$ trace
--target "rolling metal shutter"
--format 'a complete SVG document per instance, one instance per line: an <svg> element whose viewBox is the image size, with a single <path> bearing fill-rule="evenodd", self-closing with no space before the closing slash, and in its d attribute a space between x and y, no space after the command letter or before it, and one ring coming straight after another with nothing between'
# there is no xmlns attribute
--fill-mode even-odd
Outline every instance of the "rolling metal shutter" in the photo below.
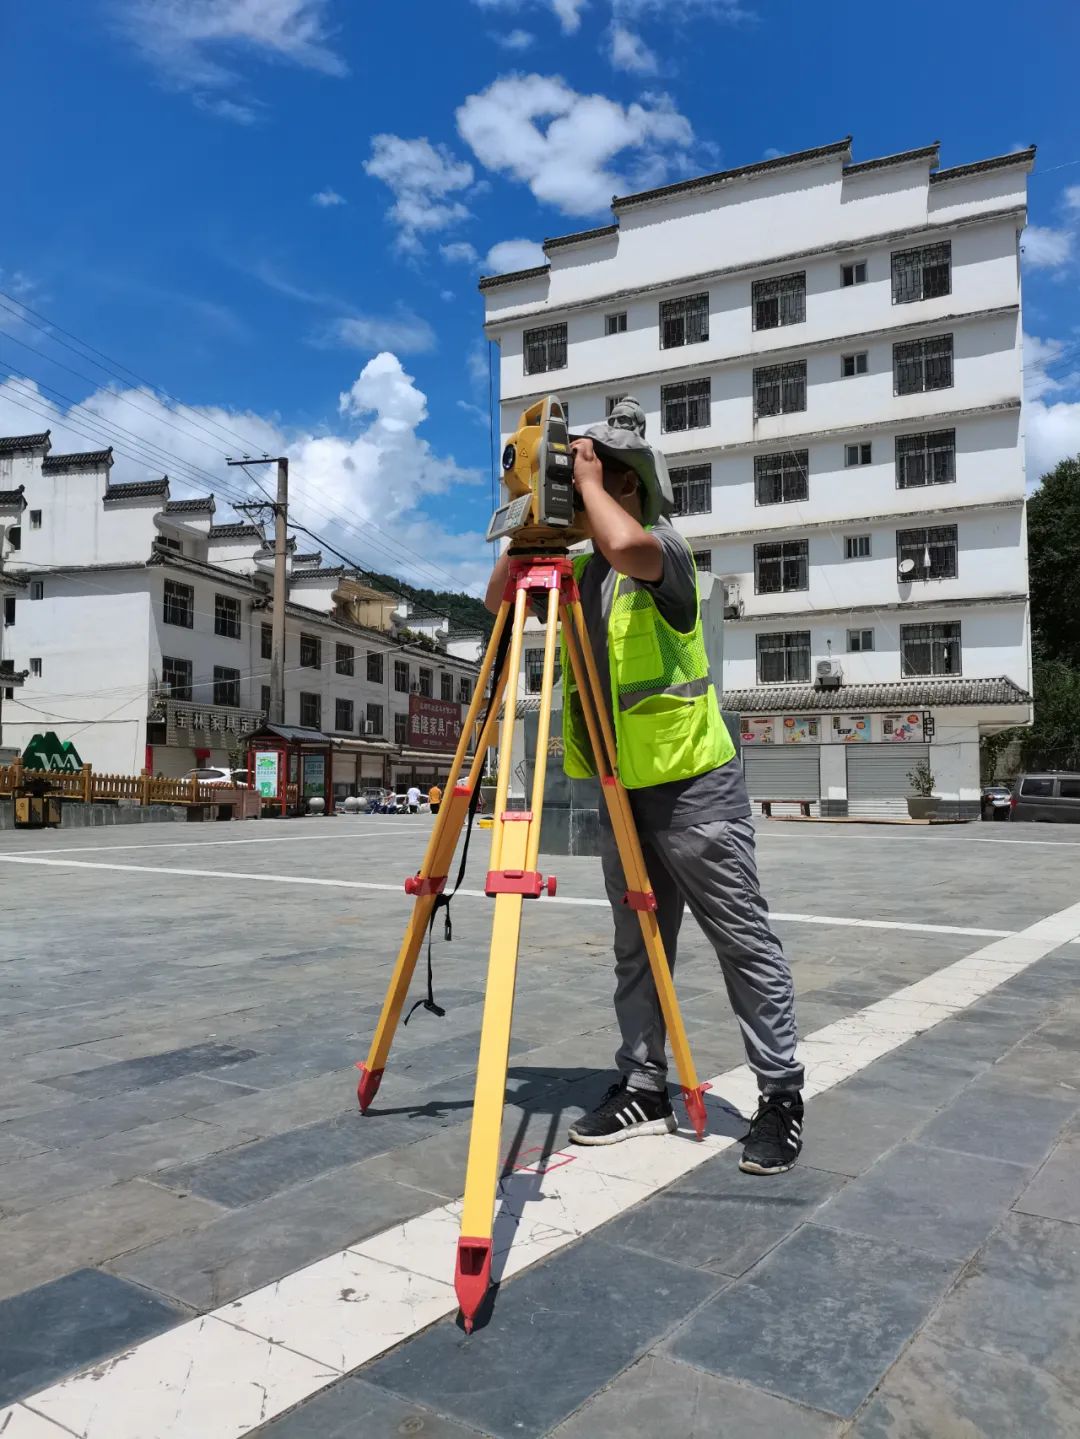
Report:
<svg viewBox="0 0 1080 1439"><path fill-rule="evenodd" d="M818 800L820 796L820 747L816 745L760 747L745 747L741 753L747 787L751 799L807 799Z"/></svg>
<svg viewBox="0 0 1080 1439"><path fill-rule="evenodd" d="M907 776L918 764L929 761L929 745L909 742L893 742L873 745L850 745L847 750L847 787L849 815L900 817L908 815L906 798L912 791Z"/></svg>

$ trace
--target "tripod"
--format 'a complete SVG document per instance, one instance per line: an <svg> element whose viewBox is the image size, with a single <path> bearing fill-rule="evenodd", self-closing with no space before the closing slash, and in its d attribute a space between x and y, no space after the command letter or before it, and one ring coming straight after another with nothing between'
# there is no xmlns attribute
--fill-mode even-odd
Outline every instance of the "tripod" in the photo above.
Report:
<svg viewBox="0 0 1080 1439"><path fill-rule="evenodd" d="M519 552L511 549L508 581L447 782L447 797L440 807L419 872L404 882L415 903L366 1061L360 1064L358 1095L361 1111L366 1113L377 1092L423 940L439 896L444 893L449 867L480 776L485 752L493 740L501 702L503 710L489 868L484 891L495 900L455 1287L467 1333L490 1285L493 1221L523 899L555 894L556 881L537 872L559 622L565 636L567 653L628 888L623 901L637 911L690 1122L701 1139L706 1121L703 1093L709 1086L698 1082L656 918L656 906L626 790L618 778L612 725L588 637L572 565L565 551L537 548ZM530 809L507 811L517 684L530 600L546 594L546 623L535 764ZM468 778L459 783L470 736L481 725ZM508 663L495 665L507 627L511 626ZM485 691L494 672L492 695L481 722Z"/></svg>

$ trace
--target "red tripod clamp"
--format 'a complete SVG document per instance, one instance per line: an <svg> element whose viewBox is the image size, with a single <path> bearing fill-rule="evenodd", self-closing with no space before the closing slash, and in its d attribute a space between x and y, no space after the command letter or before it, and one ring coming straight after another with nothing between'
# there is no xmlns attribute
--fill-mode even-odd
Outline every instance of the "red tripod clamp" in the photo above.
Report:
<svg viewBox="0 0 1080 1439"><path fill-rule="evenodd" d="M406 877L404 884L405 893L413 896L434 895L442 893L445 885L447 876L433 877L416 875Z"/></svg>

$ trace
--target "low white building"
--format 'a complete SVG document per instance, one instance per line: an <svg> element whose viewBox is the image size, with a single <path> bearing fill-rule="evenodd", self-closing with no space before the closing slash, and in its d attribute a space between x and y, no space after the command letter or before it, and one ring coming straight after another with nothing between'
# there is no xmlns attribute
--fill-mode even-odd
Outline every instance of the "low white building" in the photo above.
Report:
<svg viewBox="0 0 1080 1439"><path fill-rule="evenodd" d="M245 763L241 738L262 723L268 710L274 549L259 526L244 522L216 523L213 497L171 499L168 480L110 484L111 451L55 455L45 434L0 438L0 530L6 538L0 582L5 607L1 662L16 674L0 674L4 744L22 747L37 732L52 729L100 772L181 775L195 766ZM339 799L362 788L444 780L452 752L450 721L463 716L478 665L441 647L445 623L405 616L406 629L394 619L400 601L369 587L358 574L342 566L325 566L319 553L299 553L290 539L285 675L285 722L332 738L334 793Z"/></svg>
<svg viewBox="0 0 1080 1439"><path fill-rule="evenodd" d="M833 814L902 809L911 769L928 762L939 794L960 814L978 813L980 736L1030 721L1030 646L1025 522L1018 238L1026 219L1026 181L1033 149L941 170L937 145L856 163L849 140L613 200L614 224L545 241L546 265L483 280L487 334L500 345L502 430L512 432L523 407L545 393L559 393L575 430L600 421L625 394L637 396L671 470L679 524L699 559L725 586L724 705L742 715L743 754L751 793L758 798L811 799Z"/></svg>

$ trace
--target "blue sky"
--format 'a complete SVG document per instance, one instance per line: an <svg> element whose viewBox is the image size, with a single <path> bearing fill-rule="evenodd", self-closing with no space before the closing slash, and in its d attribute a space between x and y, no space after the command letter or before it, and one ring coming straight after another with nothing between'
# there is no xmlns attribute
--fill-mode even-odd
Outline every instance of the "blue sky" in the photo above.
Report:
<svg viewBox="0 0 1080 1439"><path fill-rule="evenodd" d="M0 242L0 289L69 332L64 336L12 305L0 317L0 433L53 426L55 447L95 448L107 433L125 446L114 479L168 471L189 478L173 494L238 483L222 457L244 448L290 448L298 518L368 564L423 582L477 584L488 560L480 536L491 507L486 364L478 274L529 263L540 239L606 220L610 194L852 136L857 160L940 140L944 166L1038 143L1025 267L1030 459L1035 470L1080 449L1080 131L1074 101L1080 10L1056 0L903 6L773 0L86 0L9 6L4 20L9 147ZM100 366L72 337L122 363L124 374Z"/></svg>

